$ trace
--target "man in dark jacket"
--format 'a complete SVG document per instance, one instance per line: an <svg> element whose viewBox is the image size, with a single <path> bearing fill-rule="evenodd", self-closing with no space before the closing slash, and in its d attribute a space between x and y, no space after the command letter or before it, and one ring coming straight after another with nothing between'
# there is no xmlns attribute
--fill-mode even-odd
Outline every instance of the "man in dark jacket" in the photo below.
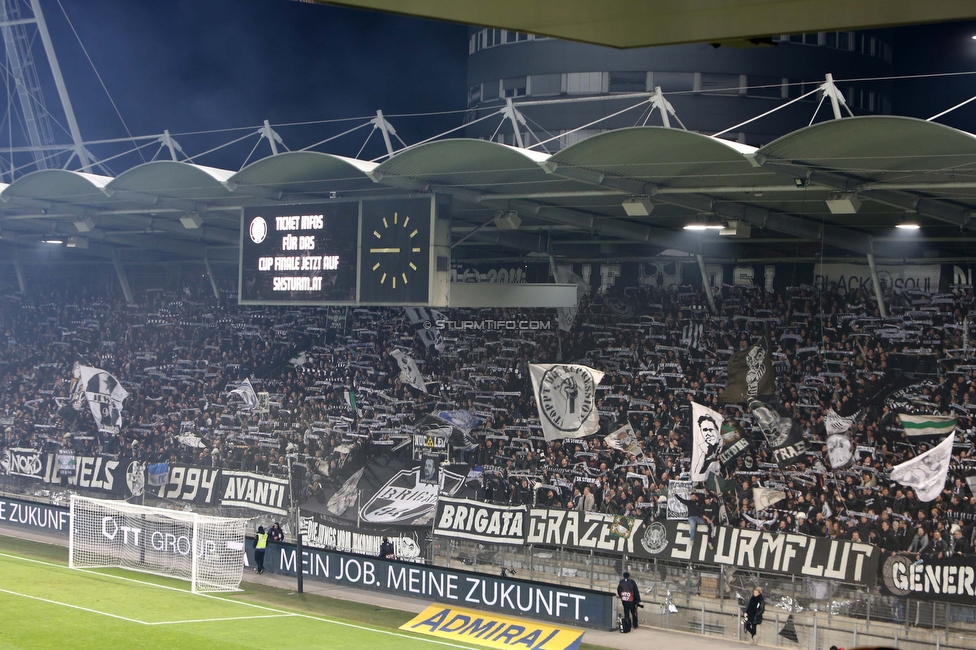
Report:
<svg viewBox="0 0 976 650"><path fill-rule="evenodd" d="M624 572L622 578L617 587L617 592L622 602L623 608L623 616L625 621L629 621L633 629L638 629L637 607L640 603L640 593L635 581L630 578L629 572Z"/></svg>

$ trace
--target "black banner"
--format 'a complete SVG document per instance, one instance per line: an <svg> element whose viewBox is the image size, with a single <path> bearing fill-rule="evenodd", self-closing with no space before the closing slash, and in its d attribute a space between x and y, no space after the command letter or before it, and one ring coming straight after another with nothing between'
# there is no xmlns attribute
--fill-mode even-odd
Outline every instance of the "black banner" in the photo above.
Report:
<svg viewBox="0 0 976 650"><path fill-rule="evenodd" d="M509 578L498 578L482 574L385 560L377 558L315 549L304 549L300 559L293 545L272 543L266 548L265 567L269 572L296 575L299 567L306 578L345 586L369 589L423 600L456 604L460 606L543 620L557 621L590 628L609 629L614 626L613 613L613 594ZM253 544L247 544L248 562L253 566Z"/></svg>
<svg viewBox="0 0 976 650"><path fill-rule="evenodd" d="M633 554L635 549L635 522L633 518L595 512L585 512L550 509L530 508L526 537L526 543L576 549Z"/></svg>
<svg viewBox="0 0 976 650"><path fill-rule="evenodd" d="M197 505L210 505L215 503L221 486L219 469L179 465L170 465L165 483L158 488L157 495L162 498L190 503Z"/></svg>
<svg viewBox="0 0 976 650"><path fill-rule="evenodd" d="M30 529L63 535L69 535L70 513L68 508L47 504L37 503L11 498L0 499L0 525L13 525Z"/></svg>
<svg viewBox="0 0 976 650"><path fill-rule="evenodd" d="M47 455L35 449L11 448L5 450L0 466L4 475L25 477L40 480L44 478L47 460Z"/></svg>
<svg viewBox="0 0 976 650"><path fill-rule="evenodd" d="M971 555L950 557L942 560L926 558L917 561L915 555L894 554L885 554L883 559L880 584L883 592L894 596L925 600L963 603L971 606L976 598L976 556Z"/></svg>
<svg viewBox="0 0 976 650"><path fill-rule="evenodd" d="M468 466L448 466L439 468L439 486L422 482L422 464L412 461L404 461L393 457L379 456L340 476L334 485L329 487L318 497L307 500L301 506L303 511L319 513L333 520L342 520L351 524L398 525L402 526L429 525L436 506L438 495L454 496L464 489L463 481L468 471Z"/></svg>
<svg viewBox="0 0 976 650"><path fill-rule="evenodd" d="M411 528L401 527L353 526L327 519L318 514L313 517L302 517L301 522L304 544L313 548L332 550L370 556L379 556L381 543L385 537L393 544L396 559L403 561L422 563L426 561L428 547L427 538L429 527L419 527Z"/></svg>
<svg viewBox="0 0 976 650"><path fill-rule="evenodd" d="M870 585L876 583L880 549L869 544L824 538L817 538L795 533L775 534L770 532L717 526L715 537L710 540L702 527L693 544L689 535L689 525L685 522L654 522L641 528L635 536L639 542L633 546L638 556L699 564L733 566L744 569ZM708 546L709 540L714 548Z"/></svg>
<svg viewBox="0 0 976 650"><path fill-rule="evenodd" d="M438 500L435 522L435 535L498 544L523 545L525 541L525 524L527 511L525 507L500 506L476 501L448 499Z"/></svg>
<svg viewBox="0 0 976 650"><path fill-rule="evenodd" d="M772 450L774 458L781 467L785 468L805 459L807 448L800 426L790 417L779 414L773 407L754 399L749 401L749 408Z"/></svg>
<svg viewBox="0 0 976 650"><path fill-rule="evenodd" d="M236 506L250 508L278 514L286 514L289 503L289 484L287 479L261 475L248 472L223 470L220 477L221 491L220 505L225 506Z"/></svg>
<svg viewBox="0 0 976 650"><path fill-rule="evenodd" d="M75 456L75 463L72 474L61 477L55 453L47 453L46 457L43 481L47 483L112 493L126 497L139 495L144 486L144 466L137 461L127 460L121 461L105 456Z"/></svg>
<svg viewBox="0 0 976 650"><path fill-rule="evenodd" d="M741 403L750 399L775 394L775 374L772 358L771 342L768 336L763 336L759 341L745 349L732 355L728 363L727 384L719 399L724 403Z"/></svg>

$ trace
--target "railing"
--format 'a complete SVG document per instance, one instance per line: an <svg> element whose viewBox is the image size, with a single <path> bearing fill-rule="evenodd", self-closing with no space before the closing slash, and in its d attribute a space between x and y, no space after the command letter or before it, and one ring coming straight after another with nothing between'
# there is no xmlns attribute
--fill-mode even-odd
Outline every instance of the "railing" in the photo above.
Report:
<svg viewBox="0 0 976 650"><path fill-rule="evenodd" d="M756 586L763 587L767 613L757 635L761 644L813 650L822 650L834 645L841 647L885 645L907 650L976 648L976 599L973 606L887 597L866 586L701 565L678 564L547 547L488 545L436 537L431 545L430 560L434 565L516 576L521 578L614 592L623 571L629 571L641 589L644 608L637 611L643 625L732 639L747 639L741 612ZM792 614L797 642L780 634Z"/></svg>

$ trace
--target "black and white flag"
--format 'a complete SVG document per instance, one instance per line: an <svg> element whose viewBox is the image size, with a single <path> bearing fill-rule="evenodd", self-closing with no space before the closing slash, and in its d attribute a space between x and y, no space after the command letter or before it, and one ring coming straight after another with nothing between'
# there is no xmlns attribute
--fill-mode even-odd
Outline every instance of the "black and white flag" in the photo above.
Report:
<svg viewBox="0 0 976 650"><path fill-rule="evenodd" d="M770 340L768 336L763 336L759 341L742 351L736 353L731 356L728 365L727 386L720 396L723 403L740 403L759 397L775 394L775 375L772 359L772 353Z"/></svg>
<svg viewBox="0 0 976 650"><path fill-rule="evenodd" d="M405 310L408 319L412 325L416 326L416 331L421 340L428 349L432 348L439 352L445 351L445 343L436 322L447 320L444 314L434 309L407 307Z"/></svg>
<svg viewBox="0 0 976 650"><path fill-rule="evenodd" d="M680 340L682 345L694 349L701 349L701 337L704 329L704 325L700 323L690 323L683 326Z"/></svg>
<svg viewBox="0 0 976 650"><path fill-rule="evenodd" d="M912 459L898 465L893 468L890 474L890 479L914 489L919 500L923 502L930 502L937 498L945 487L951 458L954 439L954 435L949 435L937 446Z"/></svg>
<svg viewBox="0 0 976 650"><path fill-rule="evenodd" d="M245 403L240 408L247 409L256 409L259 405L258 397L248 377L238 385L238 386L230 391L230 394L239 396Z"/></svg>
<svg viewBox="0 0 976 650"><path fill-rule="evenodd" d="M826 440L827 456L832 470L842 470L851 466L854 462L853 443L846 433L835 433L828 436Z"/></svg>
<svg viewBox="0 0 976 650"><path fill-rule="evenodd" d="M720 433L724 419L720 414L709 408L693 402L692 407L692 427L693 437L691 455L691 481L705 481L710 473L719 473L719 454L722 449L722 439Z"/></svg>
<svg viewBox="0 0 976 650"><path fill-rule="evenodd" d="M423 377L415 360L408 354L402 350L394 349L390 353L396 360L400 368L400 381L417 389L425 393L428 393Z"/></svg>
<svg viewBox="0 0 976 650"><path fill-rule="evenodd" d="M544 436L547 441L591 435L599 430L599 415L595 405L596 386L602 380L604 373L582 365L570 364L529 364L534 395Z"/></svg>
<svg viewBox="0 0 976 650"><path fill-rule="evenodd" d="M121 411L123 402L129 394L114 376L101 369L87 366L77 365L74 372L77 380L76 385L79 391L83 391L100 432L118 433L122 423Z"/></svg>
<svg viewBox="0 0 976 650"><path fill-rule="evenodd" d="M614 449L636 456L642 455L642 451L634 431L630 424L628 423L611 433L604 438L608 446Z"/></svg>
<svg viewBox="0 0 976 650"><path fill-rule="evenodd" d="M686 520L688 517L688 507L675 497L679 496L684 499L689 499L692 489L692 482L681 480L670 480L668 485L667 520Z"/></svg>
<svg viewBox="0 0 976 650"><path fill-rule="evenodd" d="M775 409L761 401L753 399L749 401L749 407L756 421L772 450L774 459L782 467L790 466L805 458L807 447L799 425L792 418L778 414Z"/></svg>
<svg viewBox="0 0 976 650"><path fill-rule="evenodd" d="M841 416L830 408L824 416L824 426L828 435L837 434L842 434L849 430L854 424L861 413L859 412L849 416Z"/></svg>

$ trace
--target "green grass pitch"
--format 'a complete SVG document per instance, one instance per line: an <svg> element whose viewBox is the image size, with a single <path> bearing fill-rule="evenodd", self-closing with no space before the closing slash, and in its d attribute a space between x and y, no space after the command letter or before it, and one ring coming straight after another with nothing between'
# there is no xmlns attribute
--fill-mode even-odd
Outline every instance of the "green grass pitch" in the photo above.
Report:
<svg viewBox="0 0 976 650"><path fill-rule="evenodd" d="M412 618L414 614L365 604L288 591L263 585L247 584L242 592L212 595L195 595L189 592L189 583L123 570L68 570L66 549L0 536L0 649L90 650L159 648L169 650L198 650L287 648L291 650L317 649L398 650L476 647L404 633L396 628Z"/></svg>

